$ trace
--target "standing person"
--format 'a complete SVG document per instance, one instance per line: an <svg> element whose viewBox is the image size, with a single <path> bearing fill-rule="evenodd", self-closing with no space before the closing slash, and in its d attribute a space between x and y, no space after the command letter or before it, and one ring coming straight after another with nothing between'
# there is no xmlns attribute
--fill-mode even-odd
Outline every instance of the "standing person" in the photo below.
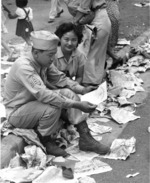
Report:
<svg viewBox="0 0 150 183"><path fill-rule="evenodd" d="M89 85L93 84L94 85L98 85L102 82L105 75L106 54L108 53L114 60L119 59L116 55L115 55L109 50L108 52L108 42L111 31L111 23L106 10L106 4L105 0L77 0L72 0L67 2L68 9L70 8L69 12L74 16L74 22L76 23L80 23L82 18L86 16L88 18L84 18L84 20L91 19L91 21L87 23L96 28L96 32L95 33L94 38L91 43L89 51L87 55L87 62L85 63L83 81L84 85ZM90 12L95 12L93 13ZM89 16L86 15L91 15Z"/></svg>
<svg viewBox="0 0 150 183"><path fill-rule="evenodd" d="M61 8L60 0L52 0L50 1L51 3L49 15L49 19L48 23L50 23L54 22L55 18L60 17L60 16L64 11L62 7Z"/></svg>
<svg viewBox="0 0 150 183"><path fill-rule="evenodd" d="M16 31L16 35L23 38L27 44L27 45L31 45L30 34L33 30L33 26L31 20L33 19L33 15L32 8L27 6L28 4L28 0L16 0L16 5L17 7L16 11L14 15L10 14L9 13L9 18L11 19L18 18L17 22Z"/></svg>
<svg viewBox="0 0 150 183"><path fill-rule="evenodd" d="M110 56L114 55L114 47L117 45L119 32L119 23L120 17L119 4L118 0L106 0L106 5L107 5L106 9L111 22L111 32L108 43L108 47L107 54ZM123 58L117 58L119 59L115 58L110 68L108 69L113 69L117 67L118 64L122 64L123 62Z"/></svg>
<svg viewBox="0 0 150 183"><path fill-rule="evenodd" d="M68 118L69 122L75 125L80 135L79 142L79 148L84 151L90 151L95 152L99 154L105 154L109 152L110 148L96 141L92 136L87 125L86 119L86 115L83 115L82 112L89 113L93 112L97 106L87 102L81 102L80 99L76 93L80 94L84 94L95 88L91 86L87 87L81 86L76 82L66 77L64 73L60 72L53 64L53 58L57 51L59 39L56 35L51 33L47 31L36 31L31 33L33 44L32 50L30 55L19 58L13 65L9 73L5 83L4 92L4 103L6 107L7 119L7 124L16 128L33 129L37 132L41 141L46 148L47 153L52 155L59 156L65 156L67 155L66 151L57 146L54 140L51 136L60 128L62 124L59 120L62 110L65 110L66 114Z"/></svg>
<svg viewBox="0 0 150 183"><path fill-rule="evenodd" d="M55 33L59 38L60 40L59 45L57 51L56 58L54 62L54 64L59 70L63 72L69 77L72 79L74 79L79 83L81 84L82 82L83 77L84 65L87 59L83 53L82 54L78 48L77 49L79 43L81 43L83 36L82 30L83 32L82 26L73 24L74 23L69 22L67 23L65 22L58 26L55 32Z"/></svg>
<svg viewBox="0 0 150 183"><path fill-rule="evenodd" d="M110 39L109 46L113 48L115 45L116 47L117 42L118 42L119 26L120 15L119 6L118 0L106 0L107 7L106 8L108 15L110 19L111 23L112 26Z"/></svg>
<svg viewBox="0 0 150 183"><path fill-rule="evenodd" d="M13 61L11 60L16 58L14 56L13 58L14 52L8 45L5 40L3 35L8 33L8 31L5 24L6 20L6 18L3 12L4 9L6 11L7 8L3 5L2 4L1 10L2 8L1 13L1 33L2 35L1 40L1 44L4 48L6 51L8 55L8 57L7 61ZM8 14L8 11L7 12Z"/></svg>

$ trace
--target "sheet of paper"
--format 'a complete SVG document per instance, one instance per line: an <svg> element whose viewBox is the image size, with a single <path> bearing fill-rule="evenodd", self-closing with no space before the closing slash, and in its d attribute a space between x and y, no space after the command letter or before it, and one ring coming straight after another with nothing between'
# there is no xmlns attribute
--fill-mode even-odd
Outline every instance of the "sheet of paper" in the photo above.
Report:
<svg viewBox="0 0 150 183"><path fill-rule="evenodd" d="M107 85L105 81L104 83L103 83L95 90L86 94L81 96L81 101L87 101L93 104L97 105L106 100L107 98Z"/></svg>

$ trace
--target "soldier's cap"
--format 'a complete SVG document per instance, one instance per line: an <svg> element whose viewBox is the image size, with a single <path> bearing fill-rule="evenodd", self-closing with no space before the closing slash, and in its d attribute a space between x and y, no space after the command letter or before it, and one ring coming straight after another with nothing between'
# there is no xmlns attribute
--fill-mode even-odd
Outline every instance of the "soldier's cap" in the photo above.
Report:
<svg viewBox="0 0 150 183"><path fill-rule="evenodd" d="M58 45L59 39L55 34L48 31L42 30L38 31L35 31L31 32L32 46L37 49L42 50L52 50L56 49Z"/></svg>

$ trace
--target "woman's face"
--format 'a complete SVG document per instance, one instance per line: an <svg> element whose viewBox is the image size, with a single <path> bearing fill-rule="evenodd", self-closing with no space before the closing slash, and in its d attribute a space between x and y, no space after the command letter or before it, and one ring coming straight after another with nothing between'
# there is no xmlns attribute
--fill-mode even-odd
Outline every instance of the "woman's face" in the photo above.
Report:
<svg viewBox="0 0 150 183"><path fill-rule="evenodd" d="M76 50L76 48L78 44L78 38L76 34L75 35L74 31L72 31L65 33L61 38L60 40L61 44L61 48L63 52L72 52L75 48Z"/></svg>

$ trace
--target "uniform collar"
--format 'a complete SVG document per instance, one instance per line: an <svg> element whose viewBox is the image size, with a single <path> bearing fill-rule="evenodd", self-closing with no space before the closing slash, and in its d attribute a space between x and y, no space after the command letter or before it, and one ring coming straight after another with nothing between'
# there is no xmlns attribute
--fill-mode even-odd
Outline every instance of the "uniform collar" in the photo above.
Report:
<svg viewBox="0 0 150 183"><path fill-rule="evenodd" d="M58 59L64 57L64 55L62 51L60 45L57 49L57 57ZM72 57L76 56L76 49L72 52L71 57Z"/></svg>

